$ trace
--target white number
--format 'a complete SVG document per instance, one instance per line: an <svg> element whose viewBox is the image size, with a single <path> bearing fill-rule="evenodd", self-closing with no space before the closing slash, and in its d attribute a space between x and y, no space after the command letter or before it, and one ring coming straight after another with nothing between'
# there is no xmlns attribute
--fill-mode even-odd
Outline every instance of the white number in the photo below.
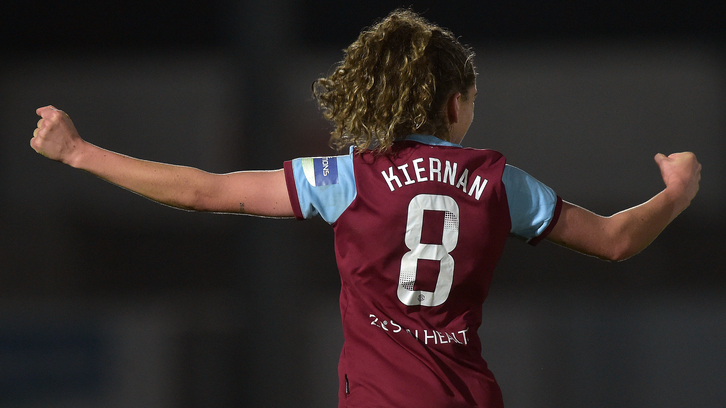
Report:
<svg viewBox="0 0 726 408"><path fill-rule="evenodd" d="M422 194L414 197L409 204L405 243L409 250L402 258L397 293L399 300L407 306L439 306L447 300L453 283L454 265L454 260L450 253L457 246L459 233L459 207L455 200L449 196ZM421 242L424 214L425 210L444 212L444 226L441 244L429 244ZM440 261L440 270L434 292L414 289L417 273L417 263L419 259Z"/></svg>

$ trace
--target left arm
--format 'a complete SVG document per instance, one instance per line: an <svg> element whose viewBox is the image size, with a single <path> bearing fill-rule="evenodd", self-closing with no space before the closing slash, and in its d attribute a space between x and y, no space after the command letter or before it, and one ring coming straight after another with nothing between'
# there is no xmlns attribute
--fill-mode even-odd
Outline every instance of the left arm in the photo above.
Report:
<svg viewBox="0 0 726 408"><path fill-rule="evenodd" d="M661 154L656 155L655 160L660 168L666 188L646 202L608 217L601 216L570 203L564 202L559 220L547 238L551 241L582 253L595 256L602 259L617 261L626 259L643 250L688 206L697 193L699 186L701 166L692 152L673 154L667 157Z"/></svg>

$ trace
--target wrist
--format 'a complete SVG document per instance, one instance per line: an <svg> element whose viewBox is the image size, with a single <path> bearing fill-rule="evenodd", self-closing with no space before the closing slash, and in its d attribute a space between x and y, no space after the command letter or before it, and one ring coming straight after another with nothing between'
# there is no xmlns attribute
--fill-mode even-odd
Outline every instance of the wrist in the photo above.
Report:
<svg viewBox="0 0 726 408"><path fill-rule="evenodd" d="M63 163L68 165L74 168L80 169L84 169L85 165L84 164L92 153L92 148L96 147L88 143L81 139L73 141L68 154L66 156L62 161Z"/></svg>
<svg viewBox="0 0 726 408"><path fill-rule="evenodd" d="M690 205L692 198L688 193L687 195L687 189L681 186L670 185L665 188L662 193L668 201L672 204L674 211L674 216L678 214L684 210Z"/></svg>

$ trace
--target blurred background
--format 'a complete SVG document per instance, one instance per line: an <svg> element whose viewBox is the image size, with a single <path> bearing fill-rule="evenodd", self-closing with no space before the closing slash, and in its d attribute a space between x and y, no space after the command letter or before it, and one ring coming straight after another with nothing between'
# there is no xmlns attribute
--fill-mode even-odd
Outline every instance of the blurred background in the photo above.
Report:
<svg viewBox="0 0 726 408"><path fill-rule="evenodd" d="M639 204L663 188L653 157L657 152L695 151L704 167L700 191L694 202L646 251L622 263L606 263L545 242L534 248L511 238L484 309L483 354L501 384L507 407L726 407L726 251L724 203L726 192L726 14L722 2L676 0L657 3L613 0L407 2L310 0L226 1L156 0L115 2L4 0L0 12L0 407L332 407L337 405L337 361L342 341L331 228L321 219L301 222L193 213L169 209L37 155L28 145L37 121L35 109L50 103L68 112L84 138L103 147L145 159L195 166L213 172L280 168L284 159L329 154L328 130L309 94L312 80L327 73L360 31L399 6L408 6L451 30L476 49L479 74L475 122L463 144L501 150L511 162L554 188L565 199L605 215Z"/></svg>

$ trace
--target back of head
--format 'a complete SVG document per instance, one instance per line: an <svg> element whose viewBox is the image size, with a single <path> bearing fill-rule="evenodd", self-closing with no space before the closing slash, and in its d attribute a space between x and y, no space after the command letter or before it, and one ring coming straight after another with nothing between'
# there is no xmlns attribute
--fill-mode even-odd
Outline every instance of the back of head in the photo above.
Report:
<svg viewBox="0 0 726 408"><path fill-rule="evenodd" d="M376 147L385 152L394 142L414 133L430 134L448 140L448 120L444 106L449 96L456 92L466 95L469 88L475 84L476 72L471 49L461 44L449 31L439 27L410 10L398 9L369 29L363 31L355 42L346 49L344 58L329 77L318 79L314 84L313 92L326 118L334 123L335 128L331 133L331 146L340 149L353 144L360 148Z"/></svg>

